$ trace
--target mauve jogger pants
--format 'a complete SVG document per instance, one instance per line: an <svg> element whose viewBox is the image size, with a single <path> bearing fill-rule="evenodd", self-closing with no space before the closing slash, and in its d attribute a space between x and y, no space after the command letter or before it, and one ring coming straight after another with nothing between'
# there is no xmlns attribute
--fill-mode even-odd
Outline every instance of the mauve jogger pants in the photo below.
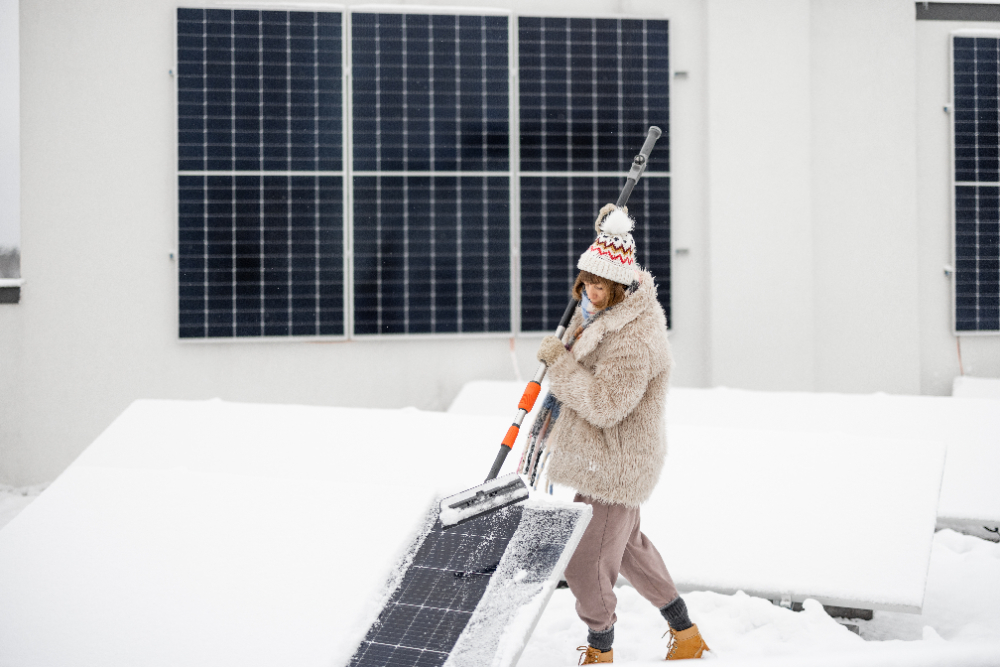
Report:
<svg viewBox="0 0 1000 667"><path fill-rule="evenodd" d="M590 629L599 632L609 629L617 619L615 612L617 599L613 588L619 573L623 574L639 593L656 607L661 608L675 599L679 594L658 550L640 530L640 509L616 504L609 504L577 494L574 501L592 505L593 516L565 572L565 578L577 601L576 606L577 613Z"/></svg>

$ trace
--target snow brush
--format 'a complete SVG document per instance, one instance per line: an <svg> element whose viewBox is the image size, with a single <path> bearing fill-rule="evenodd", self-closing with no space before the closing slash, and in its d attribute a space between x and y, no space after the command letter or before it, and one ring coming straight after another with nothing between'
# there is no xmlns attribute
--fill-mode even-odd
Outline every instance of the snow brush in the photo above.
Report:
<svg viewBox="0 0 1000 667"><path fill-rule="evenodd" d="M530 413L541 391L541 383L547 371L547 366L542 362L529 382L518 404L518 409L513 422L502 440L499 451L483 484L442 500L440 518L442 526L446 528L468 521L478 516L527 499L529 495L528 487L518 474L512 473L498 478L498 474L517 438L525 416ZM625 206L636 184L646 168L651 153L662 132L657 126L651 126L640 151L634 158L624 186L615 205L620 208ZM554 333L557 338L562 338L579 302L571 297Z"/></svg>

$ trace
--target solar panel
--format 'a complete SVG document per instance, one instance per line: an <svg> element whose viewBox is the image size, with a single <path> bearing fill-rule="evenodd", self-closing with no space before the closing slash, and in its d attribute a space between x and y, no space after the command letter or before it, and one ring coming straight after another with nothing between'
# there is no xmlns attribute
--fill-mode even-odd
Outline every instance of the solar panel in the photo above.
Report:
<svg viewBox="0 0 1000 667"><path fill-rule="evenodd" d="M523 17L518 18L519 51L521 166L522 171L620 171L626 168L637 149L632 145L654 124L669 134L669 103L668 22L660 20L539 18ZM661 139L648 171L669 171L669 143Z"/></svg>
<svg viewBox="0 0 1000 667"><path fill-rule="evenodd" d="M1000 331L1000 54L1000 37L963 37L955 36L953 40L953 56L955 175L955 325L956 331Z"/></svg>
<svg viewBox="0 0 1000 667"><path fill-rule="evenodd" d="M658 125L664 132L646 173L629 202L629 210L637 220L636 235L640 264L657 278L660 300L670 320L670 218L668 22L651 20L539 18L522 17L518 20L521 142L521 331L544 331L553 328L563 310L575 275L577 258L594 238L593 218L604 203L616 201L624 179L610 174L623 174L650 125Z"/></svg>
<svg viewBox="0 0 1000 667"><path fill-rule="evenodd" d="M342 183L340 177L236 175L215 175L179 176L179 241L180 337L207 337L318 335L343 335Z"/></svg>
<svg viewBox="0 0 1000 667"><path fill-rule="evenodd" d="M177 9L179 222L179 335L183 338L263 336L344 335L343 206L341 106L341 15L336 13L232 10Z"/></svg>
<svg viewBox="0 0 1000 667"><path fill-rule="evenodd" d="M494 333L512 330L512 299L522 299L522 330L547 330L566 293L565 266L591 240L573 230L588 226L597 206L616 197L616 187L595 187L627 168L637 138L652 124L668 129L667 21L519 18L520 162L512 166L508 17L359 13L351 16L352 128L352 303L345 304L344 193L341 13L179 8L177 13L180 337ZM660 281L662 302L669 304L669 154L662 138L645 180L650 195L640 215L659 216L659 225L638 229L639 250ZM512 296L510 203L521 191L510 187L521 171L522 248L532 254L534 242L555 248L570 234L575 246L522 269L523 294ZM570 172L563 180L572 194L562 215L548 204L566 197L552 172ZM353 329L346 328L346 307L352 308Z"/></svg>
<svg viewBox="0 0 1000 667"><path fill-rule="evenodd" d="M376 624L372 626L351 662L351 667L399 665L419 665L423 667L437 667L444 663L479 603L521 519L521 506L512 506L446 530L437 522L425 538L401 582L385 606Z"/></svg>
<svg viewBox="0 0 1000 667"><path fill-rule="evenodd" d="M359 171L507 171L509 158L508 19L503 16L474 16L356 13L352 15L352 42L354 170Z"/></svg>
<svg viewBox="0 0 1000 667"><path fill-rule="evenodd" d="M465 16L357 13L352 15L354 222L354 334L380 334L510 332L510 235L508 18L501 16Z"/></svg>
<svg viewBox="0 0 1000 667"><path fill-rule="evenodd" d="M624 177L596 176L521 177L521 328L525 331L544 331L554 328L565 307L577 272L577 260L595 236L593 221L602 204L615 201L624 183ZM670 320L670 179L666 177L643 177L633 192L628 205L629 213L638 221L634 233L640 266L650 271L657 280L659 300Z"/></svg>
<svg viewBox="0 0 1000 667"><path fill-rule="evenodd" d="M590 508L581 504L533 505L531 501L492 512L445 530L436 519L437 505L430 517L432 522L410 547L411 560L404 564L402 575L350 661L350 667L439 667L446 662L455 667L477 667L490 664L505 667L515 664L538 616L542 612L590 518ZM523 618L526 612L534 618Z"/></svg>
<svg viewBox="0 0 1000 667"><path fill-rule="evenodd" d="M356 334L510 332L510 230L509 177L501 176L355 176L354 181L354 330Z"/></svg>
<svg viewBox="0 0 1000 667"><path fill-rule="evenodd" d="M961 331L1000 331L1000 241L1000 188L993 186L957 186L955 197L955 286L956 330Z"/></svg>
<svg viewBox="0 0 1000 667"><path fill-rule="evenodd" d="M341 17L340 13L267 11L178 8L177 17L178 142L180 171L256 170L333 171L342 169L341 92Z"/></svg>

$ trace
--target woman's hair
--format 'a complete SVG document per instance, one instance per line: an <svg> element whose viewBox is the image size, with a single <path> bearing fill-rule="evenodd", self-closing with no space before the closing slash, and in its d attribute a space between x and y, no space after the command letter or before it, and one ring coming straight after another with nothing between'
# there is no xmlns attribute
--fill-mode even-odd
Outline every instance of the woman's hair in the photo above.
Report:
<svg viewBox="0 0 1000 667"><path fill-rule="evenodd" d="M626 286L622 284L586 271L581 271L577 277L572 290L573 297L579 301L582 299L582 294L586 284L599 284L604 287L608 295L608 301L602 308L609 308L625 300L626 296Z"/></svg>

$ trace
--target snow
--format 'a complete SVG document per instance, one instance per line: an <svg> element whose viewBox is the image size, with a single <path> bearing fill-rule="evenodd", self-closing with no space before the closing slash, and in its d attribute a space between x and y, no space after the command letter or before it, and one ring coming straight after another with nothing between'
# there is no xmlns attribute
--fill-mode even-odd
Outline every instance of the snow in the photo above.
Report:
<svg viewBox="0 0 1000 667"><path fill-rule="evenodd" d="M871 621L851 620L860 626L861 638L825 614L818 602L807 600L803 612L794 612L741 592L731 595L681 589L689 611L716 657L728 665L793 665L814 667L840 665L916 666L999 665L1000 657L1000 545L945 530L935 534L923 612L919 614L876 611ZM615 664L662 664L666 640L661 637L667 627L657 611L631 587L624 585L615 588L618 599L615 650ZM585 629L574 613L574 598L568 590L558 590L553 596L519 663L519 667L547 667L572 664L574 647L585 642Z"/></svg>
<svg viewBox="0 0 1000 667"><path fill-rule="evenodd" d="M761 392L720 388L704 389L672 388L668 397L668 424L706 425L731 428L836 433L856 436L942 442L947 446L947 459L938 508L939 524L946 527L1000 525L1000 488L995 473L1000 469L1000 413L994 400L927 396L832 394L793 392Z"/></svg>
<svg viewBox="0 0 1000 667"><path fill-rule="evenodd" d="M447 409L448 414L508 417L513 418L516 414L519 402L527 383L492 381L472 381L464 385ZM526 416L521 429L522 434L528 432L542 404L542 400L548 391L549 381L544 378L539 396L531 412Z"/></svg>
<svg viewBox="0 0 1000 667"><path fill-rule="evenodd" d="M377 611L381 591L432 501L481 482L509 420L404 410L377 410L173 401L137 401L43 493L0 531L0 664L13 667L57 664L88 665L328 665L349 654Z"/></svg>
<svg viewBox="0 0 1000 667"><path fill-rule="evenodd" d="M491 462L524 386L516 386L495 415L236 404L220 402L140 401L132 405L66 472L0 530L0 663L6 667L193 665L343 665L374 616L409 545L424 524L427 508L438 498L478 484ZM685 591L685 598L716 657L731 664L843 665L1000 665L1000 545L945 530L933 535L921 614L877 611L872 621L860 621L863 642L809 601L798 614L742 592L728 595L703 590ZM720 534L742 530L754 502L767 502L791 516L827 491L813 478L794 483L788 471L777 466L748 470L742 487L718 494L713 513L728 506L740 523L707 524ZM527 667L571 666L586 635L568 590L556 590L517 664ZM665 622L632 588L621 586L615 663L662 664ZM740 455L734 440L698 424L675 423L668 466L685 458L685 437L718 438L716 456ZM913 439L878 422L870 433L854 433L859 440ZM690 538L682 525L653 538L662 551ZM784 518L786 529L814 540L827 528ZM897 510L903 530L921 522L924 508ZM773 447L786 446L793 428L774 428ZM795 423L802 401L786 400L784 413ZM858 495L839 501L847 517L856 511ZM0 512L22 491L2 489ZM920 457L899 476L922 475ZM900 559L904 570L924 556L911 553ZM511 627L530 625L531 613L511 619ZM667 563L679 580L686 576L668 554ZM742 549L728 553L734 567L746 556ZM751 441L760 433L729 424ZM671 399L672 415L683 401L679 389ZM656 496L674 503L665 483ZM706 483L723 482L699 471ZM648 504L643 517L659 511ZM888 485L903 494L897 479ZM739 400L727 406L738 413Z"/></svg>
<svg viewBox="0 0 1000 667"><path fill-rule="evenodd" d="M952 396L958 398L971 398L1000 399L1000 379L996 378L982 378L967 376L956 376L953 382L953 387Z"/></svg>
<svg viewBox="0 0 1000 667"><path fill-rule="evenodd" d="M863 412L867 405L850 396L790 394L720 390L672 389L668 399L668 461L662 480L643 513L644 529L667 557L679 585L730 593L741 590L777 599L787 594L796 602L811 596L826 604L871 609L919 611L922 602L944 464L943 444L930 438L948 433L943 427L915 434L910 428L899 437L856 416L853 431L838 432L828 415ZM466 384L449 411L492 414L496 407L517 403L518 383L478 382ZM895 397L859 397L881 406ZM670 535L688 535L694 539L672 540ZM796 413L783 423L780 418L785 411ZM873 408L861 417L879 418Z"/></svg>
<svg viewBox="0 0 1000 667"><path fill-rule="evenodd" d="M16 487L0 484L0 530L35 499L44 489L46 485L39 485L27 487Z"/></svg>
<svg viewBox="0 0 1000 667"><path fill-rule="evenodd" d="M677 424L670 429L668 458L661 481L642 513L643 530L659 548L680 587L729 593L740 590L778 600L787 594L795 603L811 597L825 604L855 608L919 611L922 604L945 452L938 443L803 432L721 429Z"/></svg>

